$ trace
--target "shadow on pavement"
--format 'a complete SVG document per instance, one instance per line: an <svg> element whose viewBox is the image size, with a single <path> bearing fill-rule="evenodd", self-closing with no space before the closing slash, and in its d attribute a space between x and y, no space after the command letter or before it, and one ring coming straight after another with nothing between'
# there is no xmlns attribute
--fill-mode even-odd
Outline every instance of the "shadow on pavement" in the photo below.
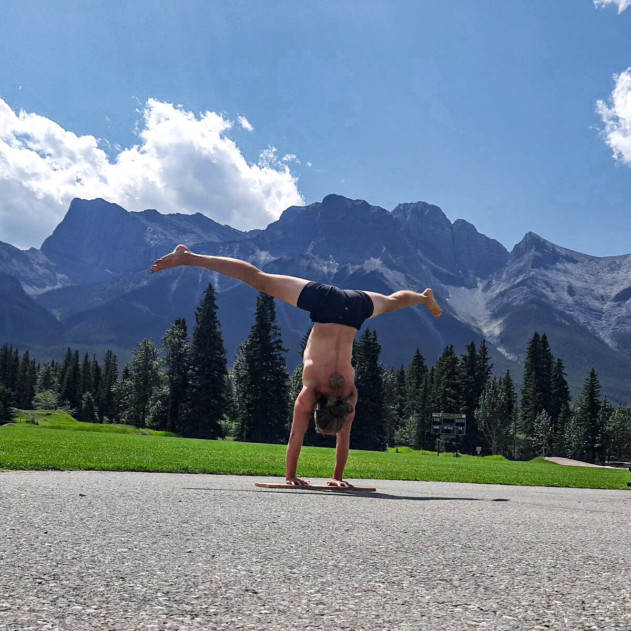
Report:
<svg viewBox="0 0 631 631"><path fill-rule="evenodd" d="M462 497L418 496L414 496L394 495L385 493L373 492L349 491L341 491L311 490L307 491L290 489L241 489L219 488L197 487L184 487L185 490L221 492L262 493L276 493L300 495L321 495L355 497L370 499L402 500L411 501L474 501L507 502L511 500L502 498L489 499Z"/></svg>

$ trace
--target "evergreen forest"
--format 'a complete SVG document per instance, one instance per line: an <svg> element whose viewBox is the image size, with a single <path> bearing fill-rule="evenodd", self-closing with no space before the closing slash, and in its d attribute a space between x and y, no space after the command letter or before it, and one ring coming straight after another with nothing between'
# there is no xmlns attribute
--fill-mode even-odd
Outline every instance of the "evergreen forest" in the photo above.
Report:
<svg viewBox="0 0 631 631"><path fill-rule="evenodd" d="M141 341L122 370L111 350L101 360L68 348L63 361L40 362L6 343L0 349L0 424L12 422L15 409L68 410L78 420L96 423L120 423L168 431L186 437L272 443L284 443L289 435L294 401L301 388L301 364L289 375L273 297L259 293L250 334L240 347L232 368L228 365L218 318L214 289L209 285L196 311L192 332L183 318L176 319L163 336L161 349L150 338ZM553 355L546 334L535 332L527 345L521 390L517 392L511 372L495 377L486 342L468 344L461 355L448 345L431 367L418 348L411 354L409 365L388 369L380 361L381 348L376 331L365 327L354 343L353 360L359 397L350 445L353 449L382 450L396 446L474 454L500 454L512 460L554 455L598 463L631 459L631 406L614 406L601 396L599 377L593 368L586 375L581 393L571 398L562 359ZM461 436L438 436L432 433L432 414L441 412L466 415L466 433ZM334 446L335 438L322 436L308 429L305 445Z"/></svg>

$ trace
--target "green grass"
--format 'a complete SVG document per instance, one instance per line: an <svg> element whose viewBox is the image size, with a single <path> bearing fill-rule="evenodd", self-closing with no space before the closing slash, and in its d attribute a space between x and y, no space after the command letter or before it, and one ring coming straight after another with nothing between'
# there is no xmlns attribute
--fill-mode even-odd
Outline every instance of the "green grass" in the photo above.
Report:
<svg viewBox="0 0 631 631"><path fill-rule="evenodd" d="M164 431L158 431L145 428L138 428L133 426L120 424L111 424L87 423L78 421L67 413L59 410L54 411L36 410L16 410L17 413L14 422L19 425L23 424L40 428L57 429L70 429L76 431L101 432L109 433L130 434L161 436L176 436L176 434Z"/></svg>
<svg viewBox="0 0 631 631"><path fill-rule="evenodd" d="M35 470L108 470L284 476L285 445L277 445L185 439L124 426L79 423L64 413L25 412L18 424L0 427L0 469ZM630 474L623 470L560 466L546 461L512 462L502 458L455 457L429 455L402 448L385 452L351 451L346 472L346 478L393 479L590 488L625 489ZM304 447L298 472L305 477L330 477L333 467L335 449ZM31 413L38 425L28 424Z"/></svg>

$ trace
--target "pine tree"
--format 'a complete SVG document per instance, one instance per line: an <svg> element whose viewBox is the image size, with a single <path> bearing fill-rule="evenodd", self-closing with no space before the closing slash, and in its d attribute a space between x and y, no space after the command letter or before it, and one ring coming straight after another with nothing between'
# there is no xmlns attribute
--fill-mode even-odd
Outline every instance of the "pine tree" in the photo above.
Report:
<svg viewBox="0 0 631 631"><path fill-rule="evenodd" d="M544 457L549 455L552 445L554 434L554 427L552 419L544 408L537 415L533 424L533 433L532 442L536 455Z"/></svg>
<svg viewBox="0 0 631 631"><path fill-rule="evenodd" d="M12 407L14 403L13 398L13 391L4 385L0 383L0 425L6 424L12 422L14 418L14 413Z"/></svg>
<svg viewBox="0 0 631 631"><path fill-rule="evenodd" d="M12 349L9 345L5 343L0 348L0 386L4 386L8 388L8 379L7 377L8 373L9 359L12 355Z"/></svg>
<svg viewBox="0 0 631 631"><path fill-rule="evenodd" d="M91 393L93 394L96 404L96 399L98 394L101 382L102 377L102 373L100 365L95 356L94 356L90 366L91 376L91 382L92 388Z"/></svg>
<svg viewBox="0 0 631 631"><path fill-rule="evenodd" d="M353 349L353 362L356 374L355 381L358 393L358 399L351 437L351 445L354 449L377 450L385 450L387 446L387 430L384 420L383 376L379 363L381 347L378 341L376 331L367 329L355 343Z"/></svg>
<svg viewBox="0 0 631 631"><path fill-rule="evenodd" d="M181 418L185 417L190 403L189 395L190 391L189 375L191 368L191 347L188 341L188 333L186 320L178 317L165 334L162 340L165 356L165 366L167 381L166 430L173 432L181 432Z"/></svg>
<svg viewBox="0 0 631 631"><path fill-rule="evenodd" d="M382 374L384 405L384 420L386 428L387 440L387 445L397 445L414 446L415 432L409 433L405 412L407 401L405 378L405 370L403 366L396 370L381 366Z"/></svg>
<svg viewBox="0 0 631 631"><path fill-rule="evenodd" d="M398 370L394 371L389 374L389 378L391 393L391 420L389 424L388 445L399 444L414 447L416 440L417 428L415 423L409 421L407 411L410 406L408 400L408 388L406 380L406 373L405 369L402 365ZM414 393L420 398L422 394L419 389L418 393Z"/></svg>
<svg viewBox="0 0 631 631"><path fill-rule="evenodd" d="M394 429L397 424L395 417L396 398L395 395L395 371L381 366L383 387L384 409L384 422L386 429L386 439L388 445L394 445Z"/></svg>
<svg viewBox="0 0 631 631"><path fill-rule="evenodd" d="M55 392L59 390L59 384L56 366L53 362L43 364L38 372L36 387L36 392L52 391Z"/></svg>
<svg viewBox="0 0 631 631"><path fill-rule="evenodd" d="M459 367L459 361L454 351L453 345L449 345L443 352L434 365L434 378L432 398L433 412L447 412L458 413L461 408L461 387Z"/></svg>
<svg viewBox="0 0 631 631"><path fill-rule="evenodd" d="M556 453L564 453L564 448L563 439L565 432L565 425L569 419L570 411L570 393L562 360L558 358L553 361L551 381L551 397L549 413L551 417L553 425L553 443L552 450Z"/></svg>
<svg viewBox="0 0 631 631"><path fill-rule="evenodd" d="M422 408L422 404L425 384L425 380L428 370L425 359L417 347L404 377L406 386L406 408L404 411L404 416L408 417L412 415L425 412Z"/></svg>
<svg viewBox="0 0 631 631"><path fill-rule="evenodd" d="M428 371L425 378L423 390L423 401L422 410L417 425L417 434L415 447L418 449L425 449L432 450L435 446L436 437L430 432L433 411L437 409L435 402L435 379L436 371L434 365Z"/></svg>
<svg viewBox="0 0 631 631"><path fill-rule="evenodd" d="M289 416L288 379L285 357L286 350L283 346L279 327L276 322L274 298L261 292L257 299L254 324L247 340L241 345L234 372L237 397L237 407L239 412L237 437L242 441L275 443L284 442L287 437L287 420Z"/></svg>
<svg viewBox="0 0 631 631"><path fill-rule="evenodd" d="M541 369L540 382L542 405L543 409L547 412L549 416L552 409L552 385L553 367L555 359L552 354L546 333L542 333L540 340L540 353Z"/></svg>
<svg viewBox="0 0 631 631"><path fill-rule="evenodd" d="M249 398L248 390L250 385L249 362L248 357L250 353L248 346L248 339L239 346L233 367L230 373L230 377L233 393L233 402L236 413L235 420L235 440L244 440L243 427L249 414Z"/></svg>
<svg viewBox="0 0 631 631"><path fill-rule="evenodd" d="M508 432L505 453L508 457L516 459L516 440L518 415L517 404L517 395L511 373L507 370L506 374L498 380L503 394L503 400L504 406L501 412L502 416L505 420L506 427Z"/></svg>
<svg viewBox="0 0 631 631"><path fill-rule="evenodd" d="M475 342L473 341L465 347L466 351L460 358L459 367L459 374L460 388L462 393L461 402L459 409L453 409L450 411L463 413L467 415L467 432L475 431L474 414L482 391L478 392L478 354Z"/></svg>
<svg viewBox="0 0 631 631"><path fill-rule="evenodd" d="M160 369L160 362L158 356L158 350L154 342L149 339L143 339L133 353L132 358L124 372L124 376L117 385L121 396L121 403L123 407L123 418L126 423L139 427L151 426L151 409L160 393L160 389L163 383L163 375Z"/></svg>
<svg viewBox="0 0 631 631"><path fill-rule="evenodd" d="M20 362L19 351L11 346L4 344L0 349L0 385L4 385L9 390L15 393Z"/></svg>
<svg viewBox="0 0 631 631"><path fill-rule="evenodd" d="M118 379L118 371L117 358L110 349L105 355L103 368L100 381L97 388L96 400L97 414L102 422L113 422L118 419L118 402L116 392L116 386Z"/></svg>
<svg viewBox="0 0 631 631"><path fill-rule="evenodd" d="M611 441L608 431L610 424L610 419L613 414L614 408L605 397L602 402L598 415L597 423L599 430L599 449L596 457L596 461L603 464L607 461L609 453L611 453L613 447Z"/></svg>
<svg viewBox="0 0 631 631"><path fill-rule="evenodd" d="M586 445L587 451L586 455L589 462L596 462L600 457L603 428L600 424L599 414L601 409L600 392L600 383L596 372L593 367L584 383L584 387L579 398L577 406L577 414L580 425L584 428Z"/></svg>
<svg viewBox="0 0 631 631"><path fill-rule="evenodd" d="M467 415L467 427L466 434L462 440L462 448L465 452L473 453L476 446L480 445L483 436L475 420L474 413L480 404L480 399L489 382L493 368L486 343L483 339L477 350L474 340L466 347L466 353L460 357L459 375L461 398L460 410L453 410Z"/></svg>
<svg viewBox="0 0 631 631"><path fill-rule="evenodd" d="M81 421L86 422L94 423L99 421L97 414L97 411L93 395L90 391L86 391L82 398L80 413L79 417Z"/></svg>
<svg viewBox="0 0 631 631"><path fill-rule="evenodd" d="M491 361L488 347L485 340L482 340L479 345L477 353L475 377L475 390L479 398L484 390L487 386L492 374L493 364Z"/></svg>
<svg viewBox="0 0 631 631"><path fill-rule="evenodd" d="M424 357L417 347L405 374L406 392L406 405L404 414L407 431L414 438L413 446L418 449L422 448L429 432L429 425L431 418L428 401L429 390L427 385L429 371Z"/></svg>
<svg viewBox="0 0 631 631"><path fill-rule="evenodd" d="M509 433L510 419L505 416L506 411L509 407L506 397L506 391L497 379L492 379L488 383L479 400L479 407L475 410L474 417L477 427L489 446L492 455L498 454L505 447Z"/></svg>
<svg viewBox="0 0 631 631"><path fill-rule="evenodd" d="M29 386L31 401L31 406L35 395L38 376L38 366L37 362L33 359L30 363L28 378L29 382Z"/></svg>
<svg viewBox="0 0 631 631"><path fill-rule="evenodd" d="M60 379L60 401L76 412L80 408L81 398L81 380L79 358L78 350L73 353L69 347L61 368Z"/></svg>
<svg viewBox="0 0 631 631"><path fill-rule="evenodd" d="M221 421L224 417L228 406L226 389L227 385L227 362L223 339L219 326L214 288L209 284L195 314L196 322L191 347L190 398L189 412L179 420L181 432L184 436L211 439L222 437Z"/></svg>
<svg viewBox="0 0 631 631"><path fill-rule="evenodd" d="M584 424L584 420L578 411L576 405L571 411L564 428L564 438L563 442L565 450L565 455L570 458L583 459L585 455L587 443L586 436L586 428Z"/></svg>
<svg viewBox="0 0 631 631"><path fill-rule="evenodd" d="M36 377L36 372L30 358L29 353L27 350L22 357L19 366L15 392L16 406L21 409L32 409L33 405L33 399L35 395Z"/></svg>
<svg viewBox="0 0 631 631"><path fill-rule="evenodd" d="M606 426L606 431L608 439L609 451L607 454L611 460L624 461L631 457L631 407L627 406L615 408L609 417Z"/></svg>
<svg viewBox="0 0 631 631"><path fill-rule="evenodd" d="M535 421L540 412L545 411L552 420L554 434L556 438L553 442L553 447L559 444L559 423L563 423L568 414L568 408L564 406L565 396L563 383L564 377L562 362L560 365L552 355L546 333L540 336L536 331L528 344L527 355L524 370L524 381L522 392L519 426L525 446L528 442L532 443ZM532 455L526 447L522 456Z"/></svg>
<svg viewBox="0 0 631 631"><path fill-rule="evenodd" d="M541 356L541 337L536 331L528 344L526 360L524 366L524 373L523 386L521 396L520 429L522 433L528 436L532 436L534 421L537 415L543 408L544 403L543 398L542 384L543 374L543 364Z"/></svg>
<svg viewBox="0 0 631 631"><path fill-rule="evenodd" d="M80 372L80 376L82 399L84 394L88 393L93 394L93 381L92 366L91 362L87 353L85 353L83 359Z"/></svg>
<svg viewBox="0 0 631 631"><path fill-rule="evenodd" d="M222 434L225 438L229 438L234 439L237 433L237 424L236 420L238 416L235 394L233 375L231 371L229 371L226 378L226 408L225 415L221 422Z"/></svg>

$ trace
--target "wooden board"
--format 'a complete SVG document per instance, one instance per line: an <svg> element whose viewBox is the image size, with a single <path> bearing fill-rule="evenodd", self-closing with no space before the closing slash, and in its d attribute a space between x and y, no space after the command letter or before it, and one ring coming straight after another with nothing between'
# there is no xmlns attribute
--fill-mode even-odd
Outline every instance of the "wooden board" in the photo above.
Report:
<svg viewBox="0 0 631 631"><path fill-rule="evenodd" d="M255 483L256 487L276 489L305 490L317 490L349 492L349 491L366 492L372 492L376 491L376 487L349 486L347 487L340 487L325 485L318 485L316 484L303 486L291 485L284 483Z"/></svg>

